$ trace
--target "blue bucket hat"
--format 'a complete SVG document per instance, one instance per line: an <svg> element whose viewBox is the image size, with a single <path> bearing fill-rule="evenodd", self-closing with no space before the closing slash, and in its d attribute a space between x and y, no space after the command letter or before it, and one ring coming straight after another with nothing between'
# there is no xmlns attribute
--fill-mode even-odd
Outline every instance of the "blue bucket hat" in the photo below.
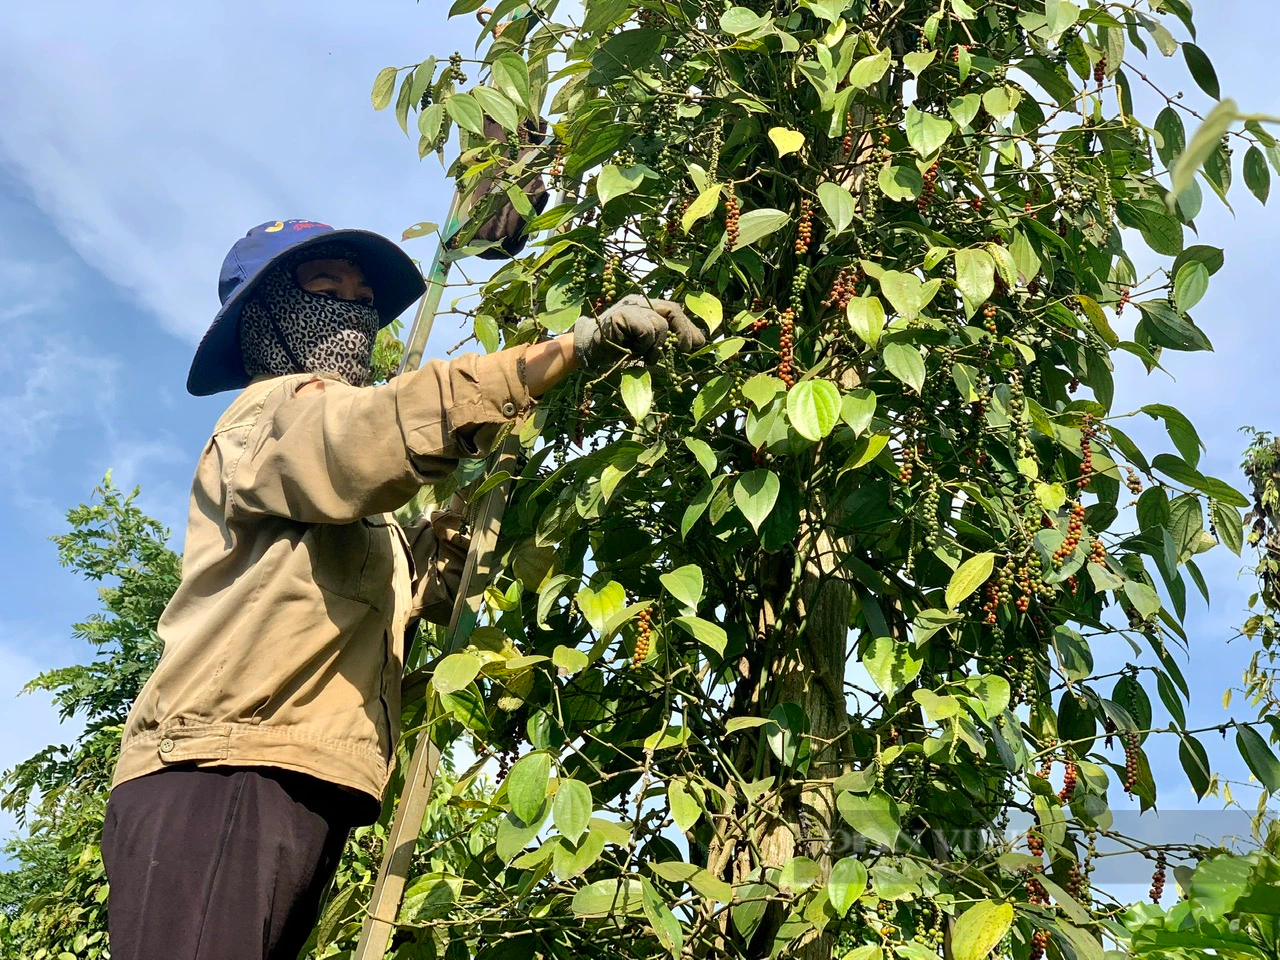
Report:
<svg viewBox="0 0 1280 960"><path fill-rule="evenodd" d="M372 232L334 228L326 224L304 219L267 222L255 227L234 244L223 263L219 281L219 295L222 306L197 349L187 380L187 390L196 397L244 387L252 380L245 370L239 339L239 324L242 307L250 300L260 280L285 257L321 243L341 242L354 250L371 287L382 327L388 325L425 292L425 282L413 261L393 241Z"/></svg>

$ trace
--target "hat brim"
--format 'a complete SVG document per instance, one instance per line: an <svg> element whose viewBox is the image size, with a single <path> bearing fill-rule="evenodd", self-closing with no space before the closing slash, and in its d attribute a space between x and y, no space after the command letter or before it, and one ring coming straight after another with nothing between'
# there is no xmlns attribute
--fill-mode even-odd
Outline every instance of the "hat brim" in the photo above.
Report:
<svg viewBox="0 0 1280 960"><path fill-rule="evenodd" d="M245 370L239 340L239 319L244 305L252 296L262 278L283 259L317 245L341 242L355 248L372 291L382 328L391 323L424 293L426 285L417 266L399 246L387 238L369 231L342 229L316 235L292 246L273 257L234 291L219 311L197 349L187 380L187 390L194 396L206 396L247 386L251 379Z"/></svg>

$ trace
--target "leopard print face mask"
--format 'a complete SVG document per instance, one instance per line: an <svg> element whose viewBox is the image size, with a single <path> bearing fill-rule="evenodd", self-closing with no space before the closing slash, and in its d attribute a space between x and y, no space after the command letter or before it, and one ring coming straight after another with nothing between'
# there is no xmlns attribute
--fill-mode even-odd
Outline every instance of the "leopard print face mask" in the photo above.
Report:
<svg viewBox="0 0 1280 960"><path fill-rule="evenodd" d="M340 259L354 262L351 252L337 245L332 249L322 246L308 249L304 255L283 262L261 281L259 292L243 308L240 325L240 340L246 371L251 377L317 372L337 374L353 386L366 386L372 381L372 355L381 320L374 306L304 291L296 281L294 270L303 262L315 259Z"/></svg>

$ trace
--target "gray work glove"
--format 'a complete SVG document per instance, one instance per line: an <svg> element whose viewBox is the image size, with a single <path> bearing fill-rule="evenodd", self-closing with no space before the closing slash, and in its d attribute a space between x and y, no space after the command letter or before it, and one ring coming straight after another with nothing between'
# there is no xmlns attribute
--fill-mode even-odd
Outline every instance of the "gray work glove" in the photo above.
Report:
<svg viewBox="0 0 1280 960"><path fill-rule="evenodd" d="M677 351L688 354L699 349L706 344L706 336L687 316L680 305L670 301L647 298L642 295L629 295L597 317L581 317L574 327L575 352L579 366L587 371L631 357L654 363L659 361L669 335L675 333Z"/></svg>

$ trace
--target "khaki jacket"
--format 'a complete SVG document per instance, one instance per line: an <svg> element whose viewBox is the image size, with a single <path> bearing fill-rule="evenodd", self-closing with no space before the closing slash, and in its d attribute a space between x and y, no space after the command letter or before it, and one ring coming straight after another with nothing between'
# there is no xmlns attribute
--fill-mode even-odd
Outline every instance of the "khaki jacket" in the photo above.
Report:
<svg viewBox="0 0 1280 960"><path fill-rule="evenodd" d="M487 454L504 424L521 418L532 402L517 369L524 347L487 356L467 355L449 363L434 361L385 385L357 389L336 378L305 375L263 379L244 389L221 418L200 458L192 487L181 583L157 626L165 647L157 669L144 686L127 720L113 785L178 764L273 767L305 773L379 799L390 776L397 739L406 626L416 616L447 623L466 548L455 514L438 514L411 530L402 530L390 512L404 505L423 487L450 474L459 458ZM322 378L325 388L296 396L302 383Z"/></svg>

